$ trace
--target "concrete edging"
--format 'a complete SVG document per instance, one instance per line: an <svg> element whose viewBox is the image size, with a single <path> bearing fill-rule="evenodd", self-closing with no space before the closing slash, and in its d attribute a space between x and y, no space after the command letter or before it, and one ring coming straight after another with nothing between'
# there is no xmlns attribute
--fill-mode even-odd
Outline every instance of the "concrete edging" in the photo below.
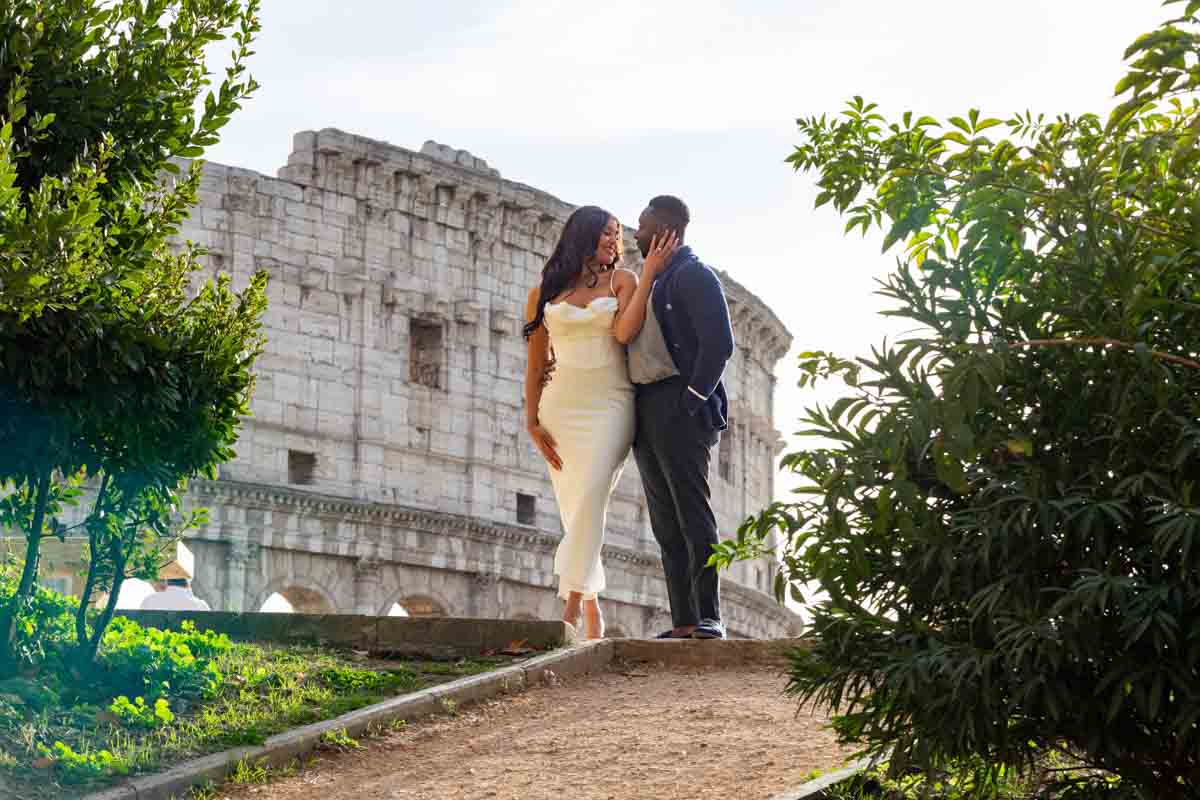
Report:
<svg viewBox="0 0 1200 800"><path fill-rule="evenodd" d="M601 669L612 661L614 650L612 639L580 644L489 673L464 678L343 714L336 718L273 735L261 746L235 748L189 761L162 772L126 781L111 788L87 796L82 800L181 800L192 787L205 781L220 783L243 761L279 766L316 749L326 732L344 728L350 737L360 736L371 724L387 724L400 719L416 719L434 714L448 702L471 703L509 692L517 692L553 676L569 676L585 674Z"/></svg>
<svg viewBox="0 0 1200 800"><path fill-rule="evenodd" d="M117 613L145 627L177 630L185 623L191 623L198 629L222 633L237 641L312 644L437 657L472 655L488 649L500 650L511 642L522 641L535 649L550 649L572 644L575 640L575 629L561 621L528 621L440 617L410 618L344 614L304 614L300 613L163 611L126 610Z"/></svg>

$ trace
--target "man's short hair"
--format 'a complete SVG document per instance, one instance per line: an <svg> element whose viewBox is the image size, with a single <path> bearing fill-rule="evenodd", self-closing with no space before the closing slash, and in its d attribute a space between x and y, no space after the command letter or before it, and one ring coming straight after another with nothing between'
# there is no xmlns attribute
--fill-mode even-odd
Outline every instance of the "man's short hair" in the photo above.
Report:
<svg viewBox="0 0 1200 800"><path fill-rule="evenodd" d="M681 230L687 227L690 221L690 212L687 205L680 198L669 195L659 195L650 200L649 207L662 221L670 227L676 228Z"/></svg>

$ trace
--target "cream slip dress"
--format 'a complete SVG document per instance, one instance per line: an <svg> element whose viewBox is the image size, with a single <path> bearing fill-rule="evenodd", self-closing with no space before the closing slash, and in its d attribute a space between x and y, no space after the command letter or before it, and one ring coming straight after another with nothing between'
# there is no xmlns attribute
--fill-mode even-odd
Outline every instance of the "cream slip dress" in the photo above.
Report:
<svg viewBox="0 0 1200 800"><path fill-rule="evenodd" d="M562 463L561 470L549 469L565 533L555 554L554 571L559 579L559 595L565 599L570 592L580 592L585 599L592 599L606 587L601 550L609 500L631 448L635 425L634 388L629 378L625 348L616 339L611 329L619 306L616 296L596 298L583 308L563 301L546 305L545 320L557 364L551 380L542 392L537 419L555 440Z"/></svg>

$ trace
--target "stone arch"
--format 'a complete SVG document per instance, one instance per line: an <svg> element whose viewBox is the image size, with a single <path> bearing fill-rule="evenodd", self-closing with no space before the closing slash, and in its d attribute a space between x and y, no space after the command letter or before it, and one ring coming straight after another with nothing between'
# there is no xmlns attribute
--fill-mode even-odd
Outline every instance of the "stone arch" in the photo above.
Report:
<svg viewBox="0 0 1200 800"><path fill-rule="evenodd" d="M379 612L382 617L390 613L394 605L400 606L408 617L449 617L447 604L439 598L429 594L416 592L412 593L400 592L383 604Z"/></svg>
<svg viewBox="0 0 1200 800"><path fill-rule="evenodd" d="M259 594L252 608L257 611L274 595L278 594L288 602L296 613L321 614L330 614L337 613L337 607L328 590L302 578L288 577L274 580Z"/></svg>

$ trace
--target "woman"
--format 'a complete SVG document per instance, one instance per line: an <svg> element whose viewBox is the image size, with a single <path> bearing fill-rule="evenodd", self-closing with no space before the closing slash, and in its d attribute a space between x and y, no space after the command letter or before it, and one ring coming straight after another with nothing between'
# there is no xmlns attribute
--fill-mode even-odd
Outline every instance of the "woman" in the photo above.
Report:
<svg viewBox="0 0 1200 800"><path fill-rule="evenodd" d="M524 333L529 347L525 386L527 430L547 462L565 533L555 555L555 572L559 579L559 594L565 601L563 620L575 626L583 614L587 639L603 637L603 622L597 598L606 585L600 556L608 502L632 443L634 431L634 391L628 375L624 346L638 334L645 317L647 300L653 281L676 250L674 236L653 243L640 280L632 271L617 268L623 242L621 226L609 212L588 205L575 211L568 219L556 247L543 270L541 284L529 292ZM551 361L555 368L553 380L545 380Z"/></svg>

